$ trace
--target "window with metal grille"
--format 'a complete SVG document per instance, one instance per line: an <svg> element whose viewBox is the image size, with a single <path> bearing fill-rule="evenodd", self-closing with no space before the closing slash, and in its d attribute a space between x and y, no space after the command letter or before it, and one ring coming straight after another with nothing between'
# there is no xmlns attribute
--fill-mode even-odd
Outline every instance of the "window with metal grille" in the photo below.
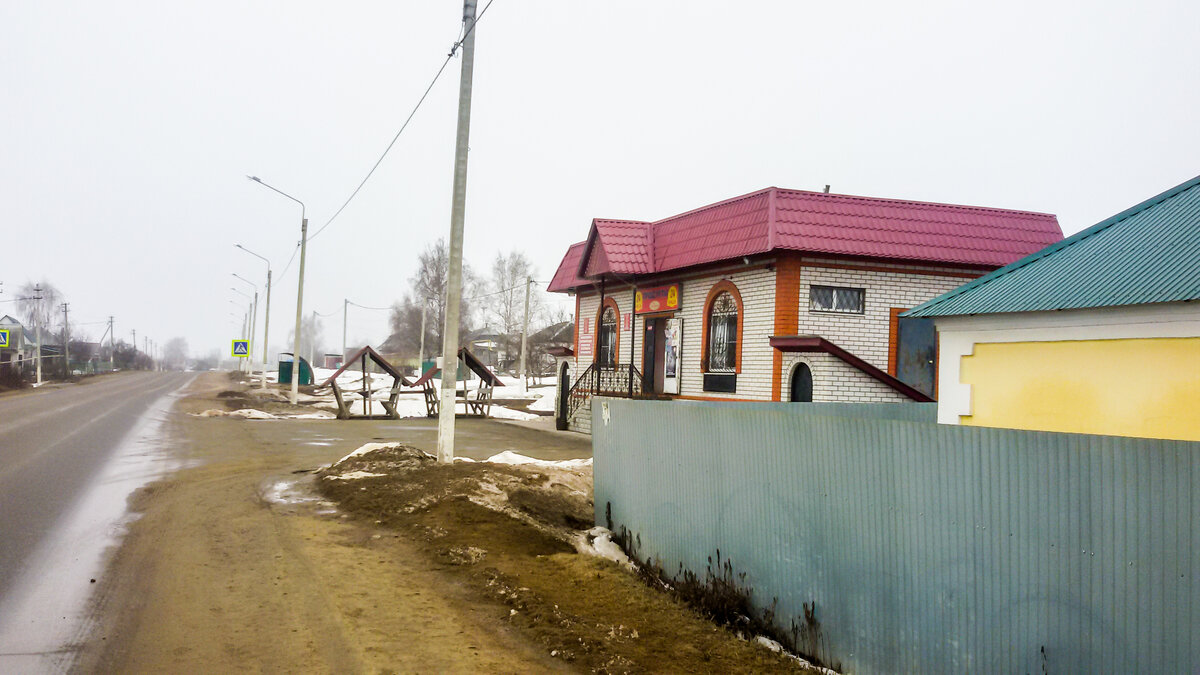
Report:
<svg viewBox="0 0 1200 675"><path fill-rule="evenodd" d="M853 288L812 285L810 289L810 311L817 311L864 314L865 298L865 290L861 288Z"/></svg>
<svg viewBox="0 0 1200 675"><path fill-rule="evenodd" d="M597 336L597 363L600 367L611 368L615 366L617 325L616 311L611 306L605 308L601 318Z"/></svg>
<svg viewBox="0 0 1200 675"><path fill-rule="evenodd" d="M709 330L708 341L708 359L707 370L711 372L735 372L736 365L738 308L733 296L728 292L722 292L713 300L708 319Z"/></svg>

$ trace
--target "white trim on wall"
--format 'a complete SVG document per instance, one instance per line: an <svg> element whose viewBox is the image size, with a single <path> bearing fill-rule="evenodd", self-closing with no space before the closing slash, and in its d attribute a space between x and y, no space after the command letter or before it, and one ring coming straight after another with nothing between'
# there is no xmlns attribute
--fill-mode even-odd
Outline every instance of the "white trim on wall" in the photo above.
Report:
<svg viewBox="0 0 1200 675"><path fill-rule="evenodd" d="M964 357L973 355L976 343L1040 342L1113 339L1200 337L1200 302L1180 302L1118 307L934 318L939 337L939 391L938 422L944 424L959 424L960 417L974 414L971 386L961 382L961 364Z"/></svg>

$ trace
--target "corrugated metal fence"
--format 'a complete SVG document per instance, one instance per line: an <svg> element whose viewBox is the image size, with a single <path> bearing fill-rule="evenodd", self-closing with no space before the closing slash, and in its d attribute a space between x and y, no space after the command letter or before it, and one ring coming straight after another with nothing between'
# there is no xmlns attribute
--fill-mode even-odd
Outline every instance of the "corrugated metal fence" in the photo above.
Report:
<svg viewBox="0 0 1200 675"><path fill-rule="evenodd" d="M658 558L669 572L682 566L702 575L717 550L741 573L760 607L777 598L776 615L785 627L812 602L819 636L808 643L812 654L851 673L1200 673L1200 493L1200 443L935 425L933 404L728 404L597 399L592 403L596 521L604 525L608 508L614 525L637 536L641 558Z"/></svg>

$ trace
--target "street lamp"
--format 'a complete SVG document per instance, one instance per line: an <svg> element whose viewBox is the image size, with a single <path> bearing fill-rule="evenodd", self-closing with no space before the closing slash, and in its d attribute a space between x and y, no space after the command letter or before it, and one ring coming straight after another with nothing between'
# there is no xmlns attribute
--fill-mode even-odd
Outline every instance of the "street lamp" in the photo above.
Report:
<svg viewBox="0 0 1200 675"><path fill-rule="evenodd" d="M294 332L294 347L293 352L294 364L291 382L290 402L295 406L298 402L298 387L300 372L300 346L302 311L304 277L306 258L307 225L306 208L303 202L264 182L256 176L248 176L249 179L299 204L302 210L301 239L301 250L298 275L299 279L298 284L297 305Z"/></svg>
<svg viewBox="0 0 1200 675"><path fill-rule="evenodd" d="M248 357L251 379L253 376L253 341L256 333L257 313L258 289L255 284L233 272L232 276L248 284L254 289L253 308L253 313L251 322L250 341L248 348ZM265 372L265 361L264 363L264 374Z"/></svg>
<svg viewBox="0 0 1200 675"><path fill-rule="evenodd" d="M269 361L268 348L270 300L271 296L272 276L270 261L266 258L244 247L240 244L235 244L236 247L262 260L267 264L266 300L264 316L263 359L263 368L261 384L261 388L265 390L266 386L266 375Z"/></svg>

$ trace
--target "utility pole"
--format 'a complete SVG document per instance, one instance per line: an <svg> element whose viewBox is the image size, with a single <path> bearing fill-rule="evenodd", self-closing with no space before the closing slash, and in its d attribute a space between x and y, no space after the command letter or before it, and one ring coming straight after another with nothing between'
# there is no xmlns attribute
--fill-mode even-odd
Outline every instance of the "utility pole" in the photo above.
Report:
<svg viewBox="0 0 1200 675"><path fill-rule="evenodd" d="M460 325L460 307L462 291L462 255L467 173L476 17L476 0L464 0L463 18L464 29L457 129L449 251L445 326L443 336L443 364L441 379L438 437L438 462L452 463L455 453L454 449L456 384L458 357L458 333Z"/></svg>
<svg viewBox="0 0 1200 675"><path fill-rule="evenodd" d="M422 317L421 330L419 342L419 359L418 370L423 372L426 326L426 319L428 303L428 298L422 298Z"/></svg>
<svg viewBox="0 0 1200 675"><path fill-rule="evenodd" d="M67 379L71 376L69 353L69 329L68 310L69 304L65 302L61 304L64 317L64 338L63 342L64 368L64 372Z"/></svg>
<svg viewBox="0 0 1200 675"><path fill-rule="evenodd" d="M110 315L109 323L110 343L110 372L115 369L115 340L114 317Z"/></svg>
<svg viewBox="0 0 1200 675"><path fill-rule="evenodd" d="M35 299L37 301L34 319L35 323L36 339L36 355L37 359L36 368L36 379L39 386L42 384L42 364L41 341L41 317L42 311L41 307L42 295L42 290L39 284L35 286Z"/></svg>
<svg viewBox="0 0 1200 675"><path fill-rule="evenodd" d="M264 315L263 359L263 367L261 385L260 389L266 389L267 372L269 356L268 352L269 318L271 291L272 279L271 269L268 262L268 268L266 292L266 299Z"/></svg>
<svg viewBox="0 0 1200 675"><path fill-rule="evenodd" d="M133 369L137 369L137 356L138 352L137 347L136 330L132 330L132 345L134 350L133 361L132 365Z"/></svg>
<svg viewBox="0 0 1200 675"><path fill-rule="evenodd" d="M341 354L342 358L340 360L343 365L347 357L347 330L348 308L349 300L344 298L343 325L343 341Z"/></svg>
<svg viewBox="0 0 1200 675"><path fill-rule="evenodd" d="M521 380L519 390L521 395L527 394L527 336L529 321L530 293L532 281L531 277L527 277L524 308L524 316L521 341L520 362L520 368L519 368Z"/></svg>
<svg viewBox="0 0 1200 675"><path fill-rule="evenodd" d="M252 383L253 371L254 336L256 332L258 292L255 287L253 306L253 317L251 323L250 341L248 344L248 356L247 361Z"/></svg>

